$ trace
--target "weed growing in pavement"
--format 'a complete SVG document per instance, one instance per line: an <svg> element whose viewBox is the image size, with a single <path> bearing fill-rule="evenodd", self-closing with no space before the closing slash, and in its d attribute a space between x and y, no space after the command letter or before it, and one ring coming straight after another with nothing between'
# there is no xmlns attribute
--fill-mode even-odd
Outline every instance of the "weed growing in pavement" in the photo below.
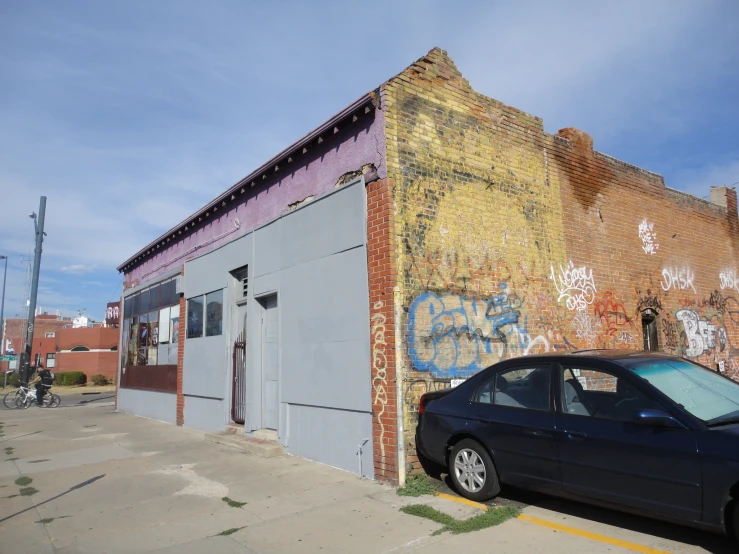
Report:
<svg viewBox="0 0 739 554"><path fill-rule="evenodd" d="M18 494L14 494L12 495L10 495L3 498L8 499L9 499L19 496Z"/></svg>
<svg viewBox="0 0 739 554"><path fill-rule="evenodd" d="M33 480L32 478L26 476L22 476L15 480L15 484L21 487L25 487L30 484Z"/></svg>
<svg viewBox="0 0 739 554"><path fill-rule="evenodd" d="M507 506L490 509L477 516L462 520L458 520L451 516L426 505L415 504L407 506L401 508L401 511L407 514L426 518L444 526L432 534L437 535L448 531L454 534L465 533L479 530L498 525L509 519L516 518L519 514L519 510L512 506Z"/></svg>
<svg viewBox="0 0 739 554"><path fill-rule="evenodd" d="M232 534L244 528L245 527L241 527L237 528L232 528L218 533L218 536L227 536Z"/></svg>
<svg viewBox="0 0 739 554"><path fill-rule="evenodd" d="M222 501L226 502L230 507L239 508L240 508L248 503L246 502L240 502L233 500L226 496L222 498Z"/></svg>
<svg viewBox="0 0 739 554"><path fill-rule="evenodd" d="M38 490L33 487L27 487L19 489L19 492L21 496L30 496L35 494L39 492Z"/></svg>
<svg viewBox="0 0 739 554"><path fill-rule="evenodd" d="M14 448L12 447L6 447L4 450L4 451L6 455L10 455L13 454Z"/></svg>
<svg viewBox="0 0 739 554"><path fill-rule="evenodd" d="M20 459L16 457L12 457L14 458L8 458L4 461L14 461Z"/></svg>
<svg viewBox="0 0 739 554"><path fill-rule="evenodd" d="M44 518L40 520L33 523L35 523L48 524L54 521L55 518Z"/></svg>
<svg viewBox="0 0 739 554"><path fill-rule="evenodd" d="M411 496L416 497L424 495L433 495L439 487L439 484L434 482L424 473L418 473L409 476L406 481L406 485L397 489L397 494L401 496Z"/></svg>

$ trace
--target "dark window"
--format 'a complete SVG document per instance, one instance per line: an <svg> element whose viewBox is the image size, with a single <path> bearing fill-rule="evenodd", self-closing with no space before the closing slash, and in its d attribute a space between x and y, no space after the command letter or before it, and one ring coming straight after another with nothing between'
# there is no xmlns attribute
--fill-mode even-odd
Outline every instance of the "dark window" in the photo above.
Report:
<svg viewBox="0 0 739 554"><path fill-rule="evenodd" d="M162 307L170 305L178 304L179 300L178 296L176 292L176 280L173 279L165 282L160 285L160 302Z"/></svg>
<svg viewBox="0 0 739 554"><path fill-rule="evenodd" d="M206 312L207 316L206 325L206 336L216 336L222 334L223 299L223 291L219 290L206 295Z"/></svg>
<svg viewBox="0 0 739 554"><path fill-rule="evenodd" d="M546 366L543 367L534 367L516 368L500 372L483 384L477 394L477 401L483 403L491 403L496 405L531 409L545 411L550 410L551 368Z"/></svg>
<svg viewBox="0 0 739 554"><path fill-rule="evenodd" d="M203 337L204 325L204 298L200 296L192 298L187 300L187 339Z"/></svg>
<svg viewBox="0 0 739 554"><path fill-rule="evenodd" d="M586 368L569 367L564 370L563 375L562 389L564 412L572 414L621 421L633 421L638 411L645 409L659 409L658 405L647 397L626 380L606 371Z"/></svg>
<svg viewBox="0 0 739 554"><path fill-rule="evenodd" d="M150 289L146 289L140 292L140 309L141 313L147 312L151 309L150 300Z"/></svg>
<svg viewBox="0 0 739 554"><path fill-rule="evenodd" d="M158 309L163 305L160 300L160 285L157 285L150 288L150 310Z"/></svg>
<svg viewBox="0 0 739 554"><path fill-rule="evenodd" d="M72 348L71 347L71 352L87 352L91 350L88 347L84 346L76 346Z"/></svg>
<svg viewBox="0 0 739 554"><path fill-rule="evenodd" d="M133 314L133 297L129 297L124 299L124 318L130 318Z"/></svg>
<svg viewBox="0 0 739 554"><path fill-rule="evenodd" d="M132 313L135 317L141 313L140 304L141 306L140 299L141 301L140 295L141 294L135 294L133 297L133 304Z"/></svg>
<svg viewBox="0 0 739 554"><path fill-rule="evenodd" d="M649 309L642 313L642 322L643 332L644 350L649 351L658 351L658 339L657 318L657 314L653 310Z"/></svg>
<svg viewBox="0 0 739 554"><path fill-rule="evenodd" d="M149 341L149 337L148 314L144 314L139 317L138 334L138 353L136 365L147 365Z"/></svg>

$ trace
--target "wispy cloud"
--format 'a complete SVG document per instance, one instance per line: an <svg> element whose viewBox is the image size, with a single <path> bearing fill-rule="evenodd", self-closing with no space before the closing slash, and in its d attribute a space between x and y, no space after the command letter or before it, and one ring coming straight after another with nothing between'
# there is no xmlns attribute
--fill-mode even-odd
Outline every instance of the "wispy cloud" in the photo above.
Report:
<svg viewBox="0 0 739 554"><path fill-rule="evenodd" d="M616 3L470 2L463 7L442 1L376 2L370 11L360 3L255 3L227 0L208 5L190 0L112 3L69 0L63 3L27 2L3 5L0 13L0 189L4 213L0 221L0 252L14 255L8 278L8 305L19 306L24 302L27 272L18 257L33 251L33 227L26 214L37 209L39 195L48 195L46 231L40 302L67 310L100 307L121 291L116 266L163 232L367 90L371 90L435 46L445 47L476 90L544 118L547 131L574 125L592 134L599 150L665 175L667 184L705 197L709 185L738 181L737 165L739 109L734 97L739 86L739 56L735 28L739 10L737 2L625 1ZM348 29L373 29L357 39ZM374 24L383 12L382 26Z"/></svg>
<svg viewBox="0 0 739 554"><path fill-rule="evenodd" d="M92 272L96 266L87 266L80 264L75 264L77 265L64 266L59 269L60 272L73 275L81 275Z"/></svg>

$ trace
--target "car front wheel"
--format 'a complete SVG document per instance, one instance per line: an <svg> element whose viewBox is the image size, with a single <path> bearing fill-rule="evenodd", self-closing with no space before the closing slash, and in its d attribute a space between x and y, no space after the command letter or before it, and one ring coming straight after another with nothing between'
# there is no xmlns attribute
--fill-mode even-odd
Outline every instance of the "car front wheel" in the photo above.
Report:
<svg viewBox="0 0 739 554"><path fill-rule="evenodd" d="M458 492L464 497L474 501L486 501L496 496L501 491L498 476L490 455L484 447L476 441L471 439L464 439L454 446L449 457L449 473Z"/></svg>

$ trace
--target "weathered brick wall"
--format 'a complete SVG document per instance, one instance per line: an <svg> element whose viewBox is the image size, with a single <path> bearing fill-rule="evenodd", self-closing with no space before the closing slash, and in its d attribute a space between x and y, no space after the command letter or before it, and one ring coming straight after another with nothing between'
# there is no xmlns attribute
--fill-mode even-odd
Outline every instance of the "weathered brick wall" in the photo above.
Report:
<svg viewBox="0 0 739 554"><path fill-rule="evenodd" d="M549 277L550 265L567 263L559 183L549 170L544 148L546 138L541 120L475 93L443 51L435 50L384 86L389 176L393 179L395 240L402 311L404 424L407 466L414 464L414 434L419 396L425 392L449 386L452 378L465 378L504 358L564 346L556 322L559 313Z"/></svg>
<svg viewBox="0 0 739 554"><path fill-rule="evenodd" d="M367 248L370 310L370 331L373 420L373 442L374 474L378 480L397 483L399 475L398 468L398 423L394 311L394 298L393 293L396 281L397 269L391 244L392 230L392 184L386 179L367 184Z"/></svg>
<svg viewBox="0 0 739 554"><path fill-rule="evenodd" d="M642 348L641 309L657 310L661 349L690 356L704 346L698 359L704 362L724 360L730 374L736 370L739 316L729 285L736 287L737 233L735 193L728 191L728 209L665 188L660 177L593 151L591 138L575 129L564 129L559 136L544 134L542 120L474 92L444 51L435 49L382 87L386 127L388 177L393 181L393 235L401 309L402 367L406 471L417 467L413 437L419 396L427 391L447 387L453 378L464 378L504 358L536 352L586 348Z"/></svg>
<svg viewBox="0 0 739 554"><path fill-rule="evenodd" d="M650 307L657 313L658 341L660 350L694 359L714 369L722 367L727 375L739 379L739 290L736 276L739 242L735 191L730 189L713 190L713 197L723 196L726 207L666 188L661 177L593 151L592 138L575 129L563 129L559 134L571 140L564 141L553 137L548 148L550 163L560 182L568 259L592 272L595 293L585 309L570 318L570 328L562 331L580 346L603 348L633 347L642 349L642 311Z"/></svg>

